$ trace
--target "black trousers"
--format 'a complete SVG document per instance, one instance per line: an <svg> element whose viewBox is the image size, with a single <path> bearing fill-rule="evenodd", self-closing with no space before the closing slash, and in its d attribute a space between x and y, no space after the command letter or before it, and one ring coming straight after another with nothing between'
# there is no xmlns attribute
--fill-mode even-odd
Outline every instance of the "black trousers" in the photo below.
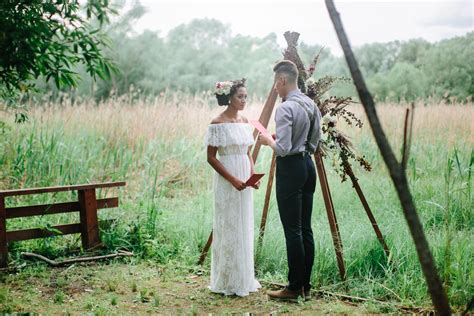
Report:
<svg viewBox="0 0 474 316"><path fill-rule="evenodd" d="M311 273L314 260L314 243L313 234L311 226L311 220L313 201L313 197L316 185L316 173L314 164L309 154L298 154L284 157L277 157L276 166L276 191L278 207L281 221L283 225L286 242L287 255L289 270L288 277L290 290L298 290L303 287L307 290L311 289L310 281Z"/></svg>

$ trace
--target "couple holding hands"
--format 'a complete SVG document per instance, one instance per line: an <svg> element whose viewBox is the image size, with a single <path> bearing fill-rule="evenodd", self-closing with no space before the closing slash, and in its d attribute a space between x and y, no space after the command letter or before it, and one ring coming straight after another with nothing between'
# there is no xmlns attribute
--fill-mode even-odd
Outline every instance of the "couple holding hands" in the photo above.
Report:
<svg viewBox="0 0 474 316"><path fill-rule="evenodd" d="M252 126L248 124L248 120L238 113L246 106L247 93L244 80L231 82L229 87L217 86L219 104L228 106L221 114L212 120L206 135L207 161L216 172L213 181L215 205L213 224L213 243L211 257L211 270L210 291L228 295L245 296L261 287L255 276L254 265L254 251L253 192L245 182L254 172L254 166L249 148L253 145ZM320 123L321 115L315 103L297 88L298 71L296 65L288 60L282 60L274 66L274 88L283 101L277 108L275 114L276 138L260 133L259 142L274 149L276 156L276 192L278 208L285 235L288 264L289 269L287 286L281 290L266 292L271 299L287 300L310 299L310 280L314 256L314 243L311 222L313 199L316 183L316 172L311 156L315 151L320 139ZM259 182L251 186L258 190Z"/></svg>

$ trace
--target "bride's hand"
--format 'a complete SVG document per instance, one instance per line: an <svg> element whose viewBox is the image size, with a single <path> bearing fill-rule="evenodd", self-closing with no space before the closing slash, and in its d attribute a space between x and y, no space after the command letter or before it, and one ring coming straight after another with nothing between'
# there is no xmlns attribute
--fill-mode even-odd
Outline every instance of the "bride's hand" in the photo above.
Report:
<svg viewBox="0 0 474 316"><path fill-rule="evenodd" d="M244 182L239 179L234 179L231 183L234 187L235 188L239 191L240 191L244 190L247 186Z"/></svg>

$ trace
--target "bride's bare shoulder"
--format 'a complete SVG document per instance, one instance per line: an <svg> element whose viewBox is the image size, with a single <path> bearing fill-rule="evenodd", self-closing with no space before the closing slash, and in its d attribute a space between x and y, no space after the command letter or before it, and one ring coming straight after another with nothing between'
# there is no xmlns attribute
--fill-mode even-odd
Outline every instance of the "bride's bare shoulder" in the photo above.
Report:
<svg viewBox="0 0 474 316"><path fill-rule="evenodd" d="M211 125L223 123L222 121L217 118L213 118L215 119L212 119L210 123Z"/></svg>
<svg viewBox="0 0 474 316"><path fill-rule="evenodd" d="M212 119L210 124L217 124L226 123L226 122L223 116L221 115L220 115L216 116L216 117Z"/></svg>
<svg viewBox="0 0 474 316"><path fill-rule="evenodd" d="M240 122L245 123L249 123L249 121L245 116L241 115L240 118Z"/></svg>

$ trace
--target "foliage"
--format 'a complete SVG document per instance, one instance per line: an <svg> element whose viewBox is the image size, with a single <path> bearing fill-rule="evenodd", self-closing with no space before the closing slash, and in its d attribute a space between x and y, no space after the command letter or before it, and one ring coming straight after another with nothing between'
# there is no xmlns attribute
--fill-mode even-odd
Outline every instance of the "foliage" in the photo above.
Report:
<svg viewBox="0 0 474 316"><path fill-rule="evenodd" d="M35 86L33 79L44 77L46 81L52 78L57 88L77 86L79 77L73 66L77 64L83 64L88 74L95 78L108 79L114 67L110 60L102 55L106 40L100 32L101 26L108 21L108 16L114 13L107 0L93 0L81 5L79 1L49 0L45 1L35 0L31 1L21 0L5 0L0 2L0 98L7 98L14 91L26 92ZM85 8L85 15L80 11ZM93 21L97 21L98 25L94 25Z"/></svg>

